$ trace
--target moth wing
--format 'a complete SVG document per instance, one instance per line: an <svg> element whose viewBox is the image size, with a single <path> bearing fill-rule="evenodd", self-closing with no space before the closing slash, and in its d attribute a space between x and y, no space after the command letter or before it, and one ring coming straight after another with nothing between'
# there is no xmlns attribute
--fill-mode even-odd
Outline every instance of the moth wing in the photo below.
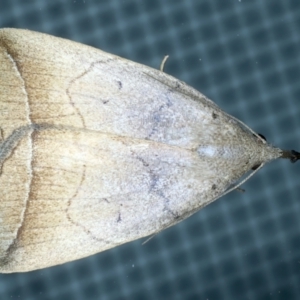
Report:
<svg viewBox="0 0 300 300"><path fill-rule="evenodd" d="M13 152L3 164L3 174L9 174L9 184L16 187L20 182L20 177L14 178L10 164L18 153L24 151L29 140L33 143L30 164L31 179L29 192L16 200L15 194L1 192L1 218L5 225L1 227L1 272L26 271L63 263L90 255L138 238L152 234L173 223L184 214L201 205L201 200L205 205L205 191L211 188L208 173L198 171L206 168L193 152L179 148L174 151L173 147L151 141L132 139L85 130L49 128L41 130L25 135ZM16 201L24 204L18 211L14 206ZM1 185L8 176L0 176Z"/></svg>
<svg viewBox="0 0 300 300"><path fill-rule="evenodd" d="M6 115L15 116L7 123L3 121L0 125L6 136L10 134L14 127L12 123L15 117L22 119L22 124L39 123L53 124L63 126L74 126L118 135L152 140L188 149L195 148L204 137L203 132L207 132L208 139L218 130L222 130L224 122L229 118L215 104L200 93L173 77L159 71L113 55L91 47L48 35L25 30L3 29L0 32L0 45L2 53L6 61L6 70L13 70L14 83L20 95L14 105L9 104L5 109ZM21 104L19 110L14 106ZM7 80L5 76L3 72L3 80Z"/></svg>

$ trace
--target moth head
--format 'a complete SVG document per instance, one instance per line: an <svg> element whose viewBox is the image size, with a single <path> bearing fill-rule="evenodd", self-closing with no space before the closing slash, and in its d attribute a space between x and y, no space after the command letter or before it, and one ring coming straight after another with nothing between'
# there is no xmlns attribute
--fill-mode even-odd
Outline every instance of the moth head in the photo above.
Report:
<svg viewBox="0 0 300 300"><path fill-rule="evenodd" d="M281 158L285 158L290 159L291 162L294 163L300 159L300 152L298 152L295 150L282 150L282 153ZM259 164L252 166L252 170L255 170L259 168L260 164ZM265 141L266 141L266 139L262 134L258 133L257 135L262 139ZM255 137L255 134L254 135Z"/></svg>

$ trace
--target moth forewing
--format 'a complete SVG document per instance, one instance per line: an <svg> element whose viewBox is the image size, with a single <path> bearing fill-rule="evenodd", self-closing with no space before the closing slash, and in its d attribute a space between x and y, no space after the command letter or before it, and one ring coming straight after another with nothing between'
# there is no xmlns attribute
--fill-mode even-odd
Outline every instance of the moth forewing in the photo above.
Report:
<svg viewBox="0 0 300 300"><path fill-rule="evenodd" d="M222 111L217 105L200 93L184 83L162 72L78 43L31 31L15 29L0 29L0 121L1 136L0 147L0 271L4 273L28 271L64 263L96 253L136 239L154 234L180 221L232 189L232 185L254 167L280 157L287 157L294 161L299 160L299 153L280 150L269 145L238 120Z"/></svg>

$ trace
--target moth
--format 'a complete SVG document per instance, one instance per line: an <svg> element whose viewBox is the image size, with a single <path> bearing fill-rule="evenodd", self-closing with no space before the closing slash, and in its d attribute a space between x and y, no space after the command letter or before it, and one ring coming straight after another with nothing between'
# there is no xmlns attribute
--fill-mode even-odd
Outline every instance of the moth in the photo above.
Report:
<svg viewBox="0 0 300 300"><path fill-rule="evenodd" d="M271 145L240 121L224 112L215 104L199 92L179 80L160 71L78 43L44 34L20 29L0 29L0 272L5 273L30 271L60 264L88 256L136 239L154 234L181 221L213 201L236 188L264 164L281 157L296 161L300 156L299 152L282 150Z"/></svg>

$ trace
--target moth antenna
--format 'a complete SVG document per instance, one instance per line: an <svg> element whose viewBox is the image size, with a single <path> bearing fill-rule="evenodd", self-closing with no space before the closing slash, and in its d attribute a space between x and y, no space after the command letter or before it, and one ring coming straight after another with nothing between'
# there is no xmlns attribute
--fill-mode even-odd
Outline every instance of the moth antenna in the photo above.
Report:
<svg viewBox="0 0 300 300"><path fill-rule="evenodd" d="M222 197L227 194L236 189L240 189L238 188L244 183L251 177L261 169L261 168L266 164L262 163L260 165L247 176L242 180L233 186L231 187L220 195L218 198L217 197L212 200L211 202L212 202L217 199L220 197Z"/></svg>
<svg viewBox="0 0 300 300"><path fill-rule="evenodd" d="M290 159L291 162L294 163L300 159L300 153L294 150L288 151L290 150L283 150L281 158L285 158Z"/></svg>
<svg viewBox="0 0 300 300"><path fill-rule="evenodd" d="M158 234L159 233L156 233L152 235L143 242L142 245L144 245L150 241L154 236Z"/></svg>
<svg viewBox="0 0 300 300"><path fill-rule="evenodd" d="M231 118L236 121L236 122L240 124L245 128L249 130L254 136L259 137L257 138L263 142L263 144L266 144L267 143L265 137L263 135L259 134L258 134L255 132L248 126L243 122L235 117L230 115L229 114L225 112L225 116L226 115L230 118Z"/></svg>

